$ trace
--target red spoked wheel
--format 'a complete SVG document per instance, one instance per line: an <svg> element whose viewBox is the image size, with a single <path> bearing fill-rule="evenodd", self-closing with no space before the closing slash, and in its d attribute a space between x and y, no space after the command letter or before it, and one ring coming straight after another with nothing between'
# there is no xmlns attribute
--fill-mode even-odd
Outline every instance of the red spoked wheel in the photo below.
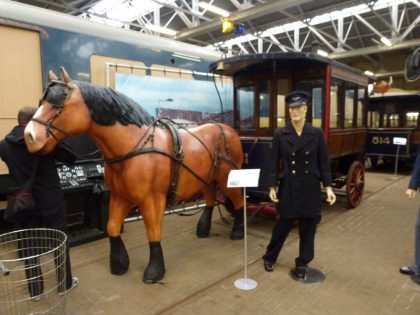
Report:
<svg viewBox="0 0 420 315"><path fill-rule="evenodd" d="M358 206L361 202L364 190L365 178L365 173L363 164L359 161L354 161L351 165L348 171L346 182L346 198L350 208L354 208Z"/></svg>

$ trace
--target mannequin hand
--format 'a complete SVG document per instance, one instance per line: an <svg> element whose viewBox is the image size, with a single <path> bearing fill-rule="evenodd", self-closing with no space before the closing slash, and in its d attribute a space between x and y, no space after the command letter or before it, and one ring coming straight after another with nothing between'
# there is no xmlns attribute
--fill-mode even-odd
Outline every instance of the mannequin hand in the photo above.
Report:
<svg viewBox="0 0 420 315"><path fill-rule="evenodd" d="M277 198L277 194L275 188L270 188L269 196L272 201L275 202L279 202L279 200Z"/></svg>
<svg viewBox="0 0 420 315"><path fill-rule="evenodd" d="M326 189L327 197L326 201L331 205L333 205L334 204L336 200L336 196L331 187L327 186L329 187L324 188Z"/></svg>
<svg viewBox="0 0 420 315"><path fill-rule="evenodd" d="M413 199L411 200L415 199L417 192L417 190L411 189L407 189L406 192L405 192L409 199Z"/></svg>

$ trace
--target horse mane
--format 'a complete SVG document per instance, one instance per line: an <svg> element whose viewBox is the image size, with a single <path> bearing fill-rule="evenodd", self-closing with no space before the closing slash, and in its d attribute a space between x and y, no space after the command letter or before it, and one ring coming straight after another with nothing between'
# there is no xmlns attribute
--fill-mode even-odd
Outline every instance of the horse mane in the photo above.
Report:
<svg viewBox="0 0 420 315"><path fill-rule="evenodd" d="M108 126L114 125L117 121L123 125L133 124L141 127L144 125L149 125L154 122L154 117L152 116L143 108L133 100L125 95L116 91L109 87L103 87L81 81L73 81L79 88L83 98L88 108L93 120L98 124Z"/></svg>

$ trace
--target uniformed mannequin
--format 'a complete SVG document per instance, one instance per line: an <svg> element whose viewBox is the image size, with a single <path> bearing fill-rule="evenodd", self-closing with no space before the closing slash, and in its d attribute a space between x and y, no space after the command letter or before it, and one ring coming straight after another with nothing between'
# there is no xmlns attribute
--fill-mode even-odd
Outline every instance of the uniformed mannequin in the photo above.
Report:
<svg viewBox="0 0 420 315"><path fill-rule="evenodd" d="M328 195L326 201L331 205L335 202L336 197L331 187L332 180L329 157L322 129L316 128L305 122L309 94L299 91L295 91L288 94L286 98L291 120L285 127L276 129L273 137L272 150L272 170L269 175L270 191L269 195L271 200L276 203L279 218L274 227L270 242L263 257L265 270L271 272L286 239L296 219L299 225L299 255L295 260L296 268L292 270L296 279L305 279L308 264L314 257L314 240L317 226L321 218L321 181ZM277 185L279 196L277 196Z"/></svg>

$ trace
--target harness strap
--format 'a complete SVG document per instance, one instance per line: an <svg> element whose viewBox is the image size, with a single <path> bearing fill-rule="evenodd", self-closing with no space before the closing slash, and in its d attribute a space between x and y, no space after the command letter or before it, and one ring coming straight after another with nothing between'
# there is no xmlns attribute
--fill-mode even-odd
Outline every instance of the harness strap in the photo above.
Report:
<svg viewBox="0 0 420 315"><path fill-rule="evenodd" d="M152 147L150 148L139 148L134 150L130 152L124 156L124 160L132 157L138 155L150 153L157 153L168 157L184 168L188 171L199 180L206 185L211 187L210 183L201 178L200 176L189 167L180 161L176 159L176 157L165 151L158 148ZM115 159L104 160L105 163L111 164L115 163L120 162L123 160L119 158L115 158Z"/></svg>
<svg viewBox="0 0 420 315"><path fill-rule="evenodd" d="M60 110L57 114L47 121L44 121L37 118L31 118L31 121L34 121L43 125L47 127L46 128L47 135L49 134L59 143L61 142L52 131L51 129L55 129L67 135L67 136L71 136L71 134L62 128L57 126L53 124L53 122L60 114Z"/></svg>
<svg viewBox="0 0 420 315"><path fill-rule="evenodd" d="M181 165L183 165L182 161L184 157L181 138L178 131L174 126L174 123L165 119L160 119L157 121L169 130L172 136L173 142L173 146L175 155L175 159L174 168L171 177L170 188L167 195L167 203L172 205L172 202L176 200L177 189L179 176L179 170Z"/></svg>

